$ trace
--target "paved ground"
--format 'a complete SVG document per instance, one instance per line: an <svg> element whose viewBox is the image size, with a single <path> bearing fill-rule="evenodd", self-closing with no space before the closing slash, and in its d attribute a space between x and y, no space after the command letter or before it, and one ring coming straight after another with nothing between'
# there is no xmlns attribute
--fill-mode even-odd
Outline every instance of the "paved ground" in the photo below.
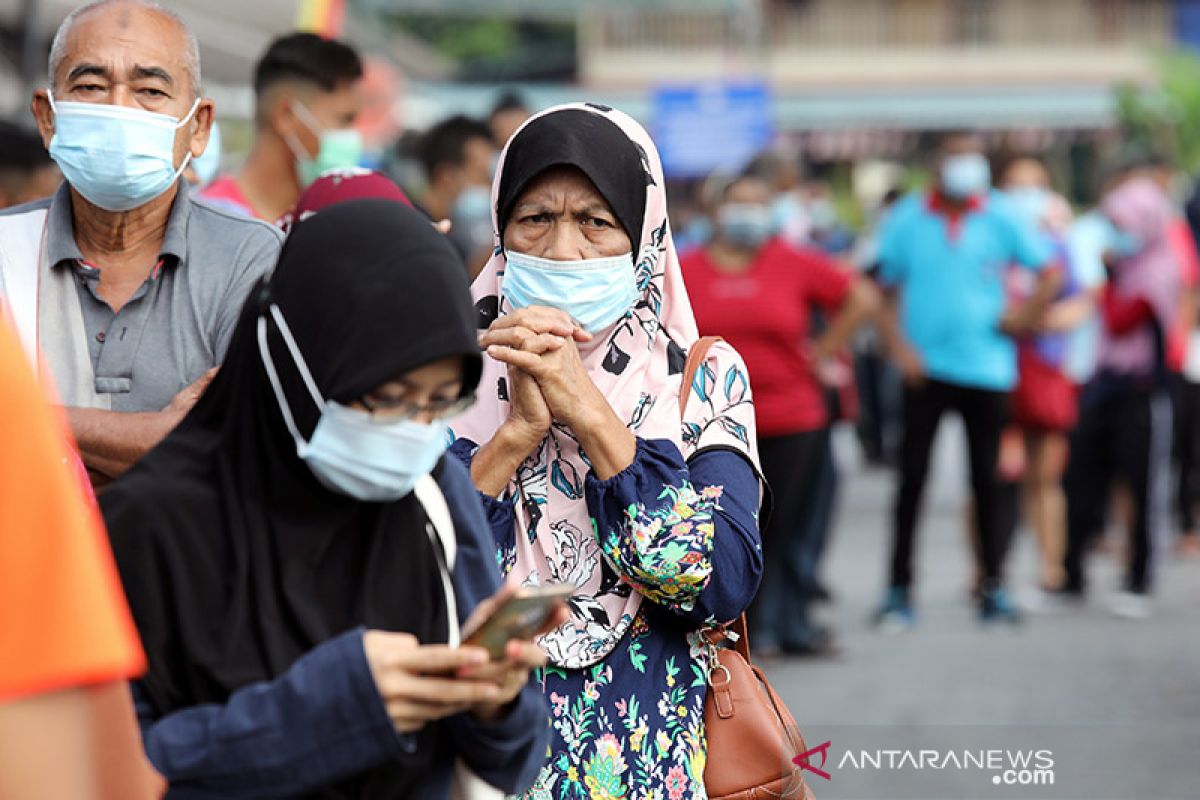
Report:
<svg viewBox="0 0 1200 800"><path fill-rule="evenodd" d="M768 665L768 673L797 717L811 747L828 740L832 780L811 779L819 800L910 798L933 800L968 798L1059 798L1185 800L1200 798L1200 562L1169 561L1162 576L1156 616L1145 622L1128 622L1109 616L1103 606L1104 593L1118 581L1115 565L1105 558L1092 562L1094 592L1086 608L1031 619L1019 630L982 630L976 625L967 597L968 562L962 531L962 502L966 481L959 428L944 424L919 537L919 628L906 634L886 635L871 630L865 622L881 591L888 540L886 521L892 486L890 473L861 471L853 441L838 440L843 474L841 511L826 567L826 580L838 596L822 616L839 631L844 653L832 661L789 660ZM1036 778L996 769L956 768L949 750L961 761L984 750L998 750L997 758L1021 757L1004 751L1049 750L1054 762L1054 786L993 785L993 780ZM856 767L864 750L884 764L904 754L875 756L877 750L938 750L919 771L907 760L898 769ZM1018 588L1032 585L1036 571L1030 538L1022 535L1009 561L1012 583Z"/></svg>

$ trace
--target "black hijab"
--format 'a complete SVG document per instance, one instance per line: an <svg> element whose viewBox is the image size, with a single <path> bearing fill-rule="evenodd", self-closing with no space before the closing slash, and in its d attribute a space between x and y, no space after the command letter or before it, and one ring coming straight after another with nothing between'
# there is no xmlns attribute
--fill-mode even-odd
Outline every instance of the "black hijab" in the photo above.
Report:
<svg viewBox="0 0 1200 800"><path fill-rule="evenodd" d="M533 180L548 169L558 166L573 166L584 172L608 203L633 244L635 255L641 241L647 182L653 182L644 152L614 123L601 115L578 109L568 109L534 119L518 132L510 143L504 160L497 200L498 229L503 232L518 198Z"/></svg>
<svg viewBox="0 0 1200 800"><path fill-rule="evenodd" d="M260 358L256 330L271 303L278 305L323 397L347 403L404 372L447 356L464 358L464 392L478 383L480 361L466 276L452 247L418 212L388 200L360 200L332 206L297 225L284 246L273 277L251 292L233 336L226 361L206 393L175 431L102 495L101 502L118 566L150 664L142 684L160 713L225 699L240 686L276 677L317 644L359 625L414 634L423 642L446 642L448 621L435 552L425 530L426 515L413 494L392 503L366 503L324 489L297 454ZM427 727L411 761L383 766L314 795L318 797L392 798L406 796L425 779L431 763L434 731ZM268 326L272 356L298 427L307 439L320 416L273 321Z"/></svg>

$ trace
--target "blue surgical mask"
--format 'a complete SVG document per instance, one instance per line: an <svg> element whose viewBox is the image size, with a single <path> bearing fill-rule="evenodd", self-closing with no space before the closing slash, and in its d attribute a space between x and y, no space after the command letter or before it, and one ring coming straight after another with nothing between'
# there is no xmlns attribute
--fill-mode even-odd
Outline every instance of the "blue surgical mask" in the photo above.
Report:
<svg viewBox="0 0 1200 800"><path fill-rule="evenodd" d="M771 209L766 205L754 203L725 203L717 209L717 224L725 239L737 246L756 249L766 242L775 232L775 223Z"/></svg>
<svg viewBox="0 0 1200 800"><path fill-rule="evenodd" d="M820 198L812 201L806 206L811 228L816 231L831 231L839 222L837 209L833 201L827 198Z"/></svg>
<svg viewBox="0 0 1200 800"><path fill-rule="evenodd" d="M1038 187L1022 187L1004 191L1015 211L1023 221L1036 225L1041 226L1045 219L1050 203L1051 196L1048 190Z"/></svg>
<svg viewBox="0 0 1200 800"><path fill-rule="evenodd" d="M501 290L513 308L523 308L536 305L553 307L566 312L588 332L596 333L613 324L628 312L640 296L636 281L632 252L612 257L570 261L561 261L542 258L508 250Z"/></svg>
<svg viewBox="0 0 1200 800"><path fill-rule="evenodd" d="M941 189L948 197L959 200L964 200L972 196L984 193L989 189L991 177L988 160L982 155L975 152L948 156L943 161L940 175Z"/></svg>
<svg viewBox="0 0 1200 800"><path fill-rule="evenodd" d="M115 105L74 102L58 102L48 93L49 102L55 115L55 130L48 150L69 184L91 203L107 211L122 212L142 206L170 189L192 158L189 152L178 169L174 165L175 132L190 121L200 101L198 97L187 115L181 119L136 108Z"/></svg>
<svg viewBox="0 0 1200 800"><path fill-rule="evenodd" d="M805 207L795 193L790 191L777 194L771 202L771 212L773 225L776 230L784 230L798 218L802 219L806 217Z"/></svg>
<svg viewBox="0 0 1200 800"><path fill-rule="evenodd" d="M469 225L490 224L491 220L491 191L487 186L473 185L464 189L456 199L451 213L451 217L455 224Z"/></svg>
<svg viewBox="0 0 1200 800"><path fill-rule="evenodd" d="M322 411L311 437L306 442L300 434L282 389L267 343L267 321L265 316L258 319L258 339L260 354L285 422L295 441L298 454L322 484L332 491L367 502L391 502L408 495L420 479L432 471L446 448L449 428L445 421L424 424L411 420L376 422L369 413L322 398L278 307L272 304L270 311L313 400Z"/></svg>
<svg viewBox="0 0 1200 800"><path fill-rule="evenodd" d="M214 121L211 128L206 148L202 154L192 160L192 167L196 175L199 186L205 186L214 180L219 169L221 153L221 138L219 125Z"/></svg>

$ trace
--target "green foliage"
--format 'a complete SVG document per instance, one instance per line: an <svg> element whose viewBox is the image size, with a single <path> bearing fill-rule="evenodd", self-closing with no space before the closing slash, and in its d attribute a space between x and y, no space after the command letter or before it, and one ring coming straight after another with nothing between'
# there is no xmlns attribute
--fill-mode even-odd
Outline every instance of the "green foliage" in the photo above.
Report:
<svg viewBox="0 0 1200 800"><path fill-rule="evenodd" d="M1126 156L1132 156L1159 153L1175 159L1180 167L1190 172L1200 171L1200 55L1191 50L1179 49L1157 55L1158 85L1153 87L1121 86L1114 91L1117 113L1126 143Z"/></svg>
<svg viewBox="0 0 1200 800"><path fill-rule="evenodd" d="M515 20L502 18L467 18L451 16L407 15L395 18L395 23L433 45L446 56L459 61L481 58L498 58L510 55L520 46L520 34Z"/></svg>

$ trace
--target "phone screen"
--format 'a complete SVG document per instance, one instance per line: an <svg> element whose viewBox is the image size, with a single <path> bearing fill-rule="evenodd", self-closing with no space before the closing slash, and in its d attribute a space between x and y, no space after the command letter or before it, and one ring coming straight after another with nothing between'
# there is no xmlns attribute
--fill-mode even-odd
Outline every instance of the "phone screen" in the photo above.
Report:
<svg viewBox="0 0 1200 800"><path fill-rule="evenodd" d="M510 639L530 639L546 624L560 603L575 591L570 586L551 586L528 590L522 590L511 597L499 608L475 631L466 638L465 643L486 648L494 661L503 658L506 644Z"/></svg>

